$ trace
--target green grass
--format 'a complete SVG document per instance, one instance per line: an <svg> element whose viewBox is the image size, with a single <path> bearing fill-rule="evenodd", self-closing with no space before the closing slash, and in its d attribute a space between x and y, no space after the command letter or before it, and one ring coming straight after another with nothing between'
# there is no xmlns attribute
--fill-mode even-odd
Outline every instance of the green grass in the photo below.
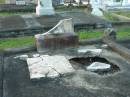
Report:
<svg viewBox="0 0 130 97"><path fill-rule="evenodd" d="M120 39L118 40L129 38L130 40L130 28L122 28L124 29L120 28L116 31L118 32L117 35L117 39Z"/></svg>
<svg viewBox="0 0 130 97"><path fill-rule="evenodd" d="M1 51L2 49L11 48L21 47L34 45L35 44L35 40L34 37L30 36L26 37L22 37L16 38L12 38L0 40L0 47ZM97 38L101 38L103 34L104 33L98 32L89 32L81 31L83 32L78 32L79 38L82 39L88 39ZM121 28L117 30L117 39L119 40L124 39L128 39L129 38L130 40L130 28Z"/></svg>
<svg viewBox="0 0 130 97"><path fill-rule="evenodd" d="M21 47L34 45L35 41L34 37L22 37L20 38L13 38L0 40L0 49L11 48Z"/></svg>
<svg viewBox="0 0 130 97"><path fill-rule="evenodd" d="M130 11L121 11L117 12L114 12L117 14L128 17L130 18Z"/></svg>
<svg viewBox="0 0 130 97"><path fill-rule="evenodd" d="M120 21L118 17L117 19L117 17L112 15L112 13L108 12L104 12L104 17L102 17L109 21L114 22Z"/></svg>
<svg viewBox="0 0 130 97"><path fill-rule="evenodd" d="M84 32L86 31L78 33L80 39L86 39L97 38L101 38L103 34L102 32ZM118 28L117 31L117 39L119 40L126 39L130 39L130 28Z"/></svg>
<svg viewBox="0 0 130 97"><path fill-rule="evenodd" d="M101 38L103 34L104 33L98 32L87 32L83 31L85 32L79 32L78 34L80 39L86 39L97 38Z"/></svg>
<svg viewBox="0 0 130 97"><path fill-rule="evenodd" d="M27 13L31 14L31 12L2 12L1 11L0 16L11 16L18 15L29 14ZM32 14L34 14L33 12Z"/></svg>
<svg viewBox="0 0 130 97"><path fill-rule="evenodd" d="M5 0L0 0L0 4L1 4L5 3Z"/></svg>

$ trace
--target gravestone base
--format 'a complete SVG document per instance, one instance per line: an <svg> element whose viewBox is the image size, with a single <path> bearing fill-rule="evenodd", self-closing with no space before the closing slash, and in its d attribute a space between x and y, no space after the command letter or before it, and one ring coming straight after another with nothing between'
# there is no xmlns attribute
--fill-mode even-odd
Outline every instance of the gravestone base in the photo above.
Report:
<svg viewBox="0 0 130 97"><path fill-rule="evenodd" d="M37 6L36 9L36 15L40 16L45 15L54 15L55 13L53 7L50 7L46 8L41 6Z"/></svg>
<svg viewBox="0 0 130 97"><path fill-rule="evenodd" d="M46 35L37 35L35 36L36 40L37 47L37 51L40 53L50 50L59 50L67 48L76 47L78 46L78 36L76 34L64 33L65 34L55 35L48 34Z"/></svg>

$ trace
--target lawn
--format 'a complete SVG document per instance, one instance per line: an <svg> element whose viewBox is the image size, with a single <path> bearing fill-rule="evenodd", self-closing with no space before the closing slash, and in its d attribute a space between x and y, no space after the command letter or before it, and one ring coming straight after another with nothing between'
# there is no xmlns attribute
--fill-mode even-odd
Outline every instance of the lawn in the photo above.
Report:
<svg viewBox="0 0 130 97"><path fill-rule="evenodd" d="M5 3L5 0L0 0L0 4L1 4Z"/></svg>
<svg viewBox="0 0 130 97"><path fill-rule="evenodd" d="M120 21L119 18L115 17L117 16L112 16L114 15L110 12L104 12L104 14L103 18L109 21L114 22Z"/></svg>
<svg viewBox="0 0 130 97"><path fill-rule="evenodd" d="M101 38L103 36L103 32L87 32L83 31L85 32L79 32L78 34L80 39L86 39L97 38ZM126 39L130 39L130 28L119 28L117 31L116 29L117 33L117 39L119 40Z"/></svg>
<svg viewBox="0 0 130 97"><path fill-rule="evenodd" d="M34 45L35 44L35 40L34 37L30 36L27 37L13 38L6 39L2 40L0 40L0 49L11 48L21 47ZM83 32L78 32L79 38L82 39L88 39L97 38L101 38L103 34L104 33L98 32L89 32L81 31ZM117 30L117 39L119 40L124 39L128 39L129 38L130 40L130 28L121 28Z"/></svg>
<svg viewBox="0 0 130 97"><path fill-rule="evenodd" d="M97 38L101 38L103 34L104 33L98 32L88 32L82 31L84 32L78 32L79 38L82 39L86 39Z"/></svg>
<svg viewBox="0 0 130 97"><path fill-rule="evenodd" d="M0 40L0 49L10 48L21 47L34 45L35 41L34 37L31 36L30 38L30 36L28 37L14 38L12 38Z"/></svg>
<svg viewBox="0 0 130 97"><path fill-rule="evenodd" d="M128 17L130 18L130 11L118 11L120 12L115 12L116 14Z"/></svg>
<svg viewBox="0 0 130 97"><path fill-rule="evenodd" d="M35 13L27 12L13 12L15 13L11 12L2 12L1 11L0 16L11 16L20 15L29 14L33 14Z"/></svg>

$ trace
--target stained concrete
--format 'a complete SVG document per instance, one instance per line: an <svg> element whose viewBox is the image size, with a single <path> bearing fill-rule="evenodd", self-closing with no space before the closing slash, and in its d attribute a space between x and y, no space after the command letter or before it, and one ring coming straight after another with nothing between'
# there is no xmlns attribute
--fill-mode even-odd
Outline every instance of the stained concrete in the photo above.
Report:
<svg viewBox="0 0 130 97"><path fill-rule="evenodd" d="M60 20L67 18L72 18L73 20L74 25L83 24L88 24L90 25L95 24L99 24L106 25L108 22L107 21L95 16L89 15L84 12L73 12L69 11L71 12L60 12L54 15L49 16L45 16L37 17L37 16L33 14L29 14L12 16L4 17L0 17L0 32L3 31L13 31L22 30L33 29L37 29L41 28L43 29L47 28L51 28L57 24Z"/></svg>
<svg viewBox="0 0 130 97"><path fill-rule="evenodd" d="M67 76L63 76L56 79L46 79L34 80L30 80L29 76L29 72L27 67L27 63L24 61L16 59L14 59L14 55L6 57L5 57L4 61L4 65L5 71L4 69L5 74L4 79L4 96L2 97L130 97L130 63L127 63L126 60L121 57L115 53L110 51L104 50L101 56L106 58L110 61L119 66L121 70L119 72L112 74L104 75L102 76L95 73L90 72L82 70L77 70L71 75Z"/></svg>
<svg viewBox="0 0 130 97"><path fill-rule="evenodd" d="M3 93L3 57L0 53L0 97L2 97Z"/></svg>

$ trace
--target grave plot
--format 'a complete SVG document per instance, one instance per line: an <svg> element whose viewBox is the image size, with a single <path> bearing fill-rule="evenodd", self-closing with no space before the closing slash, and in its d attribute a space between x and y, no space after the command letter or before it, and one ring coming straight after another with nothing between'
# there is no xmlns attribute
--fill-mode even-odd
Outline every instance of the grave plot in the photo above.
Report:
<svg viewBox="0 0 130 97"><path fill-rule="evenodd" d="M129 72L130 67L129 63L122 57L118 54L113 51L107 46L103 48L101 45L91 45L91 47L87 46L89 45L83 46L79 45L78 38L71 38L70 37L66 39L66 34L71 36L71 37L75 36L71 19L66 19L61 21L58 25L53 28L46 33L36 35L36 39L37 51L19 54L15 54L7 56L5 56L4 63L4 70L3 97L60 97L106 97L104 96L111 97L129 97L130 93L130 70ZM46 41L43 41L51 37L52 39L62 35L65 37L60 43L56 41L52 42L48 41L46 42L51 44L48 45L44 45ZM113 42L116 38L114 33L108 33L111 37L110 38ZM75 42L68 43L73 39ZM65 75L67 76L60 76ZM30 80L35 79L37 80Z"/></svg>

